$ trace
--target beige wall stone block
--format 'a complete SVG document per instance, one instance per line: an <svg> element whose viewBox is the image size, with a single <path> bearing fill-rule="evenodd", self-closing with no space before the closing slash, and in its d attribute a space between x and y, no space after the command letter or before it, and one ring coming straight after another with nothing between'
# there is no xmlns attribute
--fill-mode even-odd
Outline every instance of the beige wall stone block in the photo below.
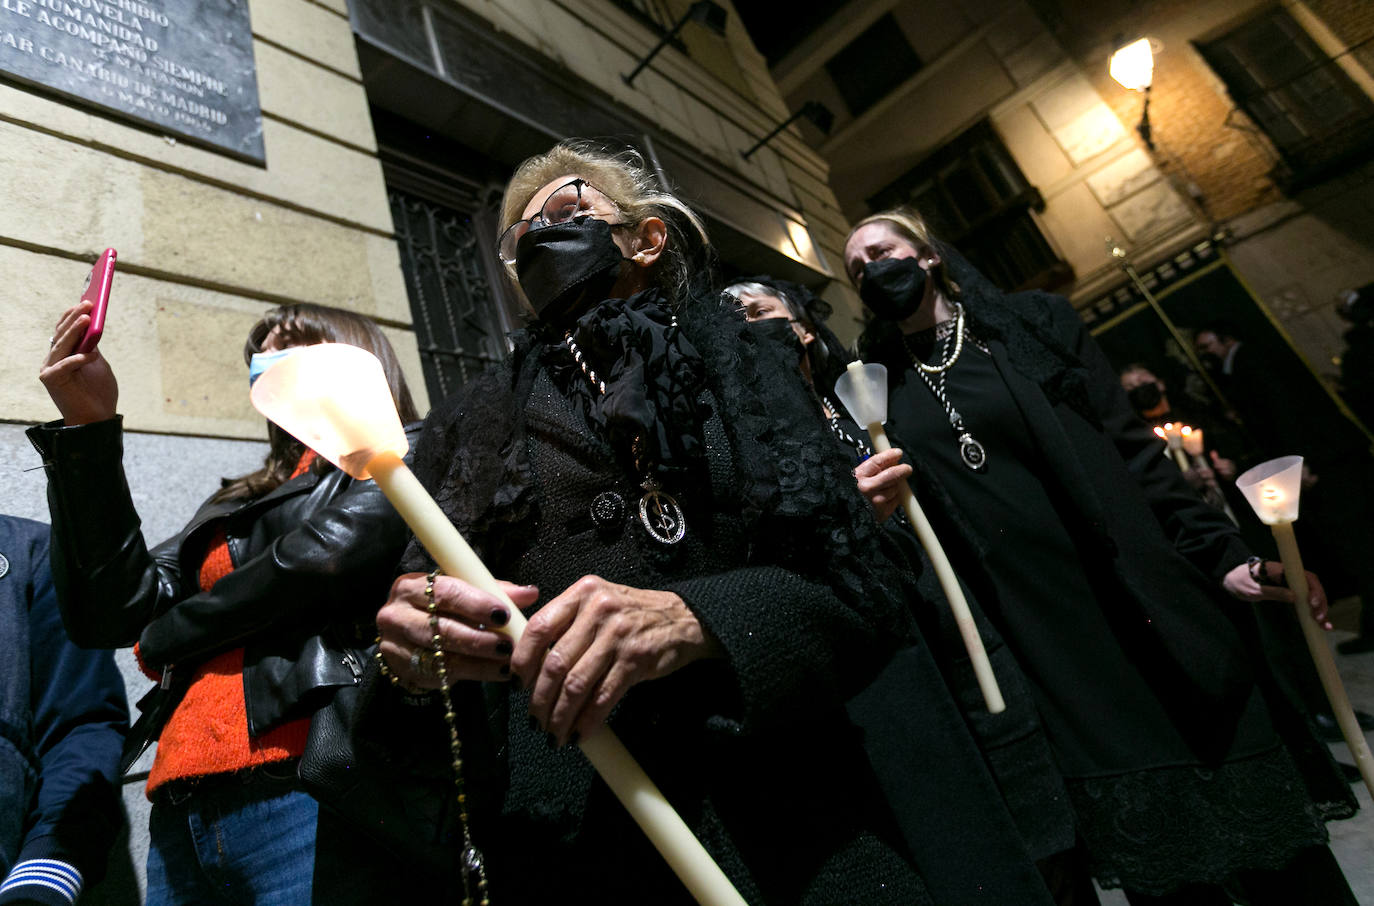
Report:
<svg viewBox="0 0 1374 906"><path fill-rule="evenodd" d="M249 0L251 22L254 34L272 41L308 58L357 78L361 78L351 26L348 20L305 0Z"/></svg>
<svg viewBox="0 0 1374 906"><path fill-rule="evenodd" d="M726 140L722 124L722 117L707 105L688 96L685 104L689 120L698 139L698 148L706 156L721 160L725 157Z"/></svg>
<svg viewBox="0 0 1374 906"><path fill-rule="evenodd" d="M1119 120L1106 104L1100 103L1068 124L1054 130L1054 136L1064 149L1069 158L1078 166L1109 149L1127 136Z"/></svg>
<svg viewBox="0 0 1374 906"><path fill-rule="evenodd" d="M1074 74L1036 97L1032 102L1032 106L1073 163L1077 165L1106 150L1126 136L1125 130L1113 112L1102 100L1090 83L1080 74Z"/></svg>
<svg viewBox="0 0 1374 906"><path fill-rule="evenodd" d="M1049 235L1069 263L1080 276L1091 273L1110 262L1104 241L1109 235L1121 239L1120 228L1107 214L1084 183L1075 183L1059 194L1047 200L1047 206L1040 219Z"/></svg>
<svg viewBox="0 0 1374 906"><path fill-rule="evenodd" d="M407 324L410 318L394 240L341 225L171 173L101 153L34 131L0 122L0 197L8 198L10 215L0 221L0 236L10 240L89 256L111 244L119 250L121 263L161 271L191 280L348 308Z"/></svg>
<svg viewBox="0 0 1374 906"><path fill-rule="evenodd" d="M318 4L338 13L346 17L348 14L347 0L313 0Z"/></svg>
<svg viewBox="0 0 1374 906"><path fill-rule="evenodd" d="M258 439L264 434L262 419L249 407L242 347L248 328L271 307L266 302L125 273L118 274L101 348L120 381L120 409L128 429ZM0 271L6 274L10 290L27 304L14 307L8 336L12 353L0 359L0 415L7 419L38 422L56 417L55 409L35 377L58 315L76 299L89 264L0 245ZM427 404L414 336L407 330L386 329L423 411Z"/></svg>
<svg viewBox="0 0 1374 906"><path fill-rule="evenodd" d="M1032 102L1033 107L1048 129L1053 132L1069 125L1102 103L1101 98L1085 77L1075 72L1039 93Z"/></svg>
<svg viewBox="0 0 1374 906"><path fill-rule="evenodd" d="M1134 149L1086 178L1086 182L1102 205L1109 208L1137 191L1163 178L1143 149Z"/></svg>
<svg viewBox="0 0 1374 906"><path fill-rule="evenodd" d="M228 286L336 306L403 323L411 321L395 240L331 223L284 208L235 195L176 176L144 168L142 174L145 221L143 249L131 259L134 263Z"/></svg>
<svg viewBox="0 0 1374 906"><path fill-rule="evenodd" d="M1156 182L1111 208L1111 215L1121 226L1130 240L1135 241L1164 232L1173 227L1192 221L1192 212L1179 196L1166 181Z"/></svg>
<svg viewBox="0 0 1374 906"><path fill-rule="evenodd" d="M109 148L136 159L286 202L303 208L361 224L388 233L392 228L380 167L375 157L340 146L268 118L263 123L268 165L266 169L231 159L223 155L148 133L11 86L0 84L0 113L21 123L33 123L70 141L100 150Z"/></svg>
<svg viewBox="0 0 1374 906"><path fill-rule="evenodd" d="M365 89L360 84L314 66L271 45L257 41L255 49L260 99L262 110L370 151L377 150Z"/></svg>
<svg viewBox="0 0 1374 906"><path fill-rule="evenodd" d="M1030 183L1043 189L1054 184L1072 172L1073 166L1060 146L1046 130L1043 124L1028 106L1021 105L993 118L993 123L1013 157Z"/></svg>
<svg viewBox="0 0 1374 906"><path fill-rule="evenodd" d="M0 218L0 237L92 256L111 244L121 251L140 248L143 242L143 200L134 165L28 129L0 122L0 198L4 198L4 216Z"/></svg>

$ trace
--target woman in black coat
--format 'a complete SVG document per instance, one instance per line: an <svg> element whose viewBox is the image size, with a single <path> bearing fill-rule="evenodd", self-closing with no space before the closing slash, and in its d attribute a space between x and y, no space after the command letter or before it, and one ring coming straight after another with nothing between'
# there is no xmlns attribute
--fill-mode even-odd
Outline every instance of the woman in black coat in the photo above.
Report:
<svg viewBox="0 0 1374 906"><path fill-rule="evenodd" d="M270 450L262 469L229 482L201 506L181 533L151 549L145 543L123 470L122 423L114 374L99 350L74 353L89 321L90 302L82 302L62 315L40 377L64 418L28 430L47 470L53 534L51 560L63 621L75 642L89 648L135 646L143 670L160 681L140 703L142 714L127 740L123 771L153 742L159 742L147 785L151 802L148 903L210 902L226 895L261 902L373 902L364 882L377 874L349 875L351 835L322 816L295 776L315 712L361 676L376 601L384 595L407 537L404 524L372 481L357 482L269 423ZM251 328L244 355L251 379L266 362L296 346L325 342L349 343L367 349L382 359L397 407L408 422L417 418L399 366L385 334L364 316L308 303L275 308Z"/></svg>
<svg viewBox="0 0 1374 906"><path fill-rule="evenodd" d="M1133 903L1227 903L1219 884L1238 878L1253 902L1354 902L1328 850L1320 814L1270 719L1246 641L1254 626L1243 609L1224 598L1291 600L1291 592L1257 582L1277 575L1278 564L1254 564L1230 522L1199 499L1160 451L1159 441L1132 413L1115 375L1067 301L1041 293L1001 294L951 250L935 245L915 212L895 211L862 220L846 242L846 269L877 318L864 337L864 357L889 367L889 422L939 484L923 493L948 503L930 511L953 560L1025 672L1075 807L1078 830L1100 883L1124 887ZM1314 584L1314 617L1325 623L1325 602ZM1340 789L1338 802L1321 803L1348 810L1348 791Z"/></svg>
<svg viewBox="0 0 1374 906"><path fill-rule="evenodd" d="M883 536L849 474L845 455L828 440L791 362L715 296L699 292L706 241L695 216L638 166L579 143L564 143L522 165L506 193L501 248L536 316L507 366L483 378L430 414L417 449L416 473L496 575L511 579L510 598L532 616L515 650L484 627L508 620L503 603L454 578L438 577L432 587L449 679L487 681L455 683L473 840L484 851L495 902L689 902L687 893L570 741L596 732L608 721L750 903L928 903L927 887L884 802L843 705L876 675L903 637L902 576L882 554ZM388 668L413 689L437 685L425 654L431 639L423 574L399 578L378 618ZM998 866L957 864L949 870L998 882ZM428 557L415 546L405 568L428 569Z"/></svg>

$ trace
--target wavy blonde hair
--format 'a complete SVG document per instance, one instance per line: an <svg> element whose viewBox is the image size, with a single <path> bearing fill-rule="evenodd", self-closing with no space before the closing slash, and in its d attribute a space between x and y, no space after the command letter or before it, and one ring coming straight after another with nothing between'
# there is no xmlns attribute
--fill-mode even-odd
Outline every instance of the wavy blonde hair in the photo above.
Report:
<svg viewBox="0 0 1374 906"><path fill-rule="evenodd" d="M675 195L661 187L638 153L632 150L615 153L594 142L581 139L569 139L560 142L547 152L527 159L516 169L503 196L497 237L518 220L535 193L552 180L565 175L578 176L593 186L616 205L623 223L631 230L637 229L649 216L661 218L668 227L668 244L650 274L650 279L667 293L671 301L676 302L685 297L697 269L706 267L710 244L704 225L696 213ZM514 265L506 264L507 273L518 285Z"/></svg>
<svg viewBox="0 0 1374 906"><path fill-rule="evenodd" d="M884 223L898 235L912 243L919 253L924 249L931 249L940 255L940 262L928 272L938 288L949 300L960 298L960 287L951 279L947 265L923 216L912 207L900 206L867 216L855 223L846 239L846 243L860 228L873 223Z"/></svg>

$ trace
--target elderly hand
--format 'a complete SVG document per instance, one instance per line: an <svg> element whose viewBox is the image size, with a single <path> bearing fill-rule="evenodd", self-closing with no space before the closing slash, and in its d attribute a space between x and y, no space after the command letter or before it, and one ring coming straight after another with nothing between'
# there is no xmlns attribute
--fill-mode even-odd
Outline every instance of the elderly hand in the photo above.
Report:
<svg viewBox="0 0 1374 906"><path fill-rule="evenodd" d="M1216 473L1222 480L1231 481L1235 479L1238 473L1237 465L1233 460L1222 457L1214 450L1209 452L1213 467Z"/></svg>
<svg viewBox="0 0 1374 906"><path fill-rule="evenodd" d="M859 464L854 471L859 490L870 502L874 508L879 522L883 522L892 515L900 501L900 488L913 472L912 466L900 462L903 452L895 447L871 456Z"/></svg>
<svg viewBox="0 0 1374 906"><path fill-rule="evenodd" d="M39 373L39 378L61 414L66 425L73 426L106 420L115 417L119 389L114 374L98 348L83 354L72 353L85 335L94 303L84 300L63 313L56 326L50 348Z"/></svg>
<svg viewBox="0 0 1374 906"><path fill-rule="evenodd" d="M723 656L719 642L708 633L678 595L670 592L627 587L587 575L545 605L529 621L511 659L511 668L526 688L532 688L530 714L559 745L590 733L604 722L612 709L633 684L662 677L699 659Z"/></svg>
<svg viewBox="0 0 1374 906"><path fill-rule="evenodd" d="M1240 600L1255 602L1269 600L1280 601L1292 604L1295 600L1295 593L1287 587L1275 585L1262 585L1251 575L1249 563L1242 563L1228 572L1223 579L1223 588L1234 597ZM1328 616L1328 604L1322 583L1314 573L1307 571L1308 595L1307 604L1313 620L1328 631L1333 628ZM1276 561L1264 560L1261 565L1268 580L1272 582L1282 582L1284 577L1282 564Z"/></svg>
<svg viewBox="0 0 1374 906"><path fill-rule="evenodd" d="M514 645L508 636L495 630L510 623L509 605L494 596L456 578L437 576L434 583L434 595L448 679L501 682L511 679L510 660ZM388 668L410 688L430 689L439 687L437 667L432 663L433 642L425 591L427 575L413 572L396 578L388 600L376 617L381 639L380 650ZM536 602L538 588L502 583L503 590L517 607L528 607Z"/></svg>

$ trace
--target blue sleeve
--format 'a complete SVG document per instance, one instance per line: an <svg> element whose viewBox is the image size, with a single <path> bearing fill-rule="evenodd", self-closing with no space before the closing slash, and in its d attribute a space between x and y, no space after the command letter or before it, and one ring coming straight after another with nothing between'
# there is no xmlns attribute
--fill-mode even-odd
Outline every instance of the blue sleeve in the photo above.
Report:
<svg viewBox="0 0 1374 906"><path fill-rule="evenodd" d="M117 767L128 724L128 711L123 682L111 652L82 650L73 645L63 629L48 564L48 540L46 535L33 544L30 625L33 738L40 769L37 796L15 864L0 888L0 904L23 902L71 904L84 885L103 877L106 856L124 821Z"/></svg>

